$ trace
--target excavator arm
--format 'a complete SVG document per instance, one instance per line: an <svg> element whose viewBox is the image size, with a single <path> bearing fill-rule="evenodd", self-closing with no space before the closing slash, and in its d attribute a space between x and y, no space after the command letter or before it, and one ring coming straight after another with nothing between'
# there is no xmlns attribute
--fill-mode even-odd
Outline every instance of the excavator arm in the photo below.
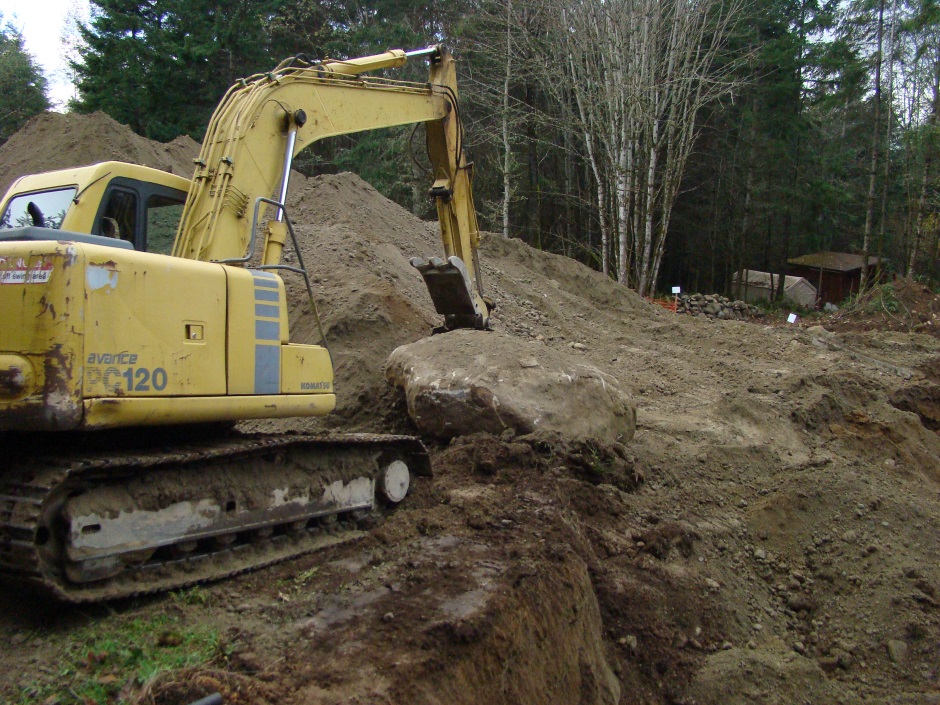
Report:
<svg viewBox="0 0 940 705"><path fill-rule="evenodd" d="M433 179L430 194L436 201L446 259L411 260L424 277L438 312L444 315L448 327L487 327L489 310L483 299L478 259L479 232L472 195L471 170L463 152L454 58L440 46L412 52L397 50L352 60L310 63L300 57L286 60L271 72L240 81L228 91L210 120L172 254L184 258L233 264L248 260L255 235L267 207L267 199L284 204L293 156L322 138L386 127L425 122ZM431 64L429 81L421 84L360 75L365 72L402 66L411 56L430 56ZM287 236L286 213L277 206L275 215L265 226L261 266L278 265Z"/></svg>

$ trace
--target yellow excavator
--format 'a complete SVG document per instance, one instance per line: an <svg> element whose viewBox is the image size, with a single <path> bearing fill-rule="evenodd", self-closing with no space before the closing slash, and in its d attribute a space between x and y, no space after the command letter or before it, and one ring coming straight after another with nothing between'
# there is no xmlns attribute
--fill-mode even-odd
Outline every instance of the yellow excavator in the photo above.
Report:
<svg viewBox="0 0 940 705"><path fill-rule="evenodd" d="M285 203L293 156L319 139L383 127L424 122L445 258L413 259L447 328L488 326L488 306L483 297L477 253L479 235L471 188L471 167L464 154L453 57L440 46L340 61L285 60L271 72L241 80L226 93L210 121L192 180L140 166L113 162L19 178L0 202L0 570L0 579L38 587L68 601L97 601L179 587L252 569L356 535L356 525L407 496L412 474L430 473L428 454L417 437L377 435L210 435L206 429L246 419L326 415L335 407L332 360L320 327L320 345L291 343L284 271L305 281L311 315L317 316L310 280ZM427 84L362 74L397 67L416 56L431 60ZM297 264L282 263L282 249L291 244Z"/></svg>

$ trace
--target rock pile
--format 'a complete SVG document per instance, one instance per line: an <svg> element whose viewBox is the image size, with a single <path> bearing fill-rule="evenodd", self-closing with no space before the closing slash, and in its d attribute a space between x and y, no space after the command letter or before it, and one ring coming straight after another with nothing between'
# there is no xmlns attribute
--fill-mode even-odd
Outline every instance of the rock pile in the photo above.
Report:
<svg viewBox="0 0 940 705"><path fill-rule="evenodd" d="M681 294L677 304L677 313L702 317L715 318L723 320L742 320L759 314L759 310L756 306L750 305L741 300L731 300L726 297L715 294L707 295L697 294Z"/></svg>

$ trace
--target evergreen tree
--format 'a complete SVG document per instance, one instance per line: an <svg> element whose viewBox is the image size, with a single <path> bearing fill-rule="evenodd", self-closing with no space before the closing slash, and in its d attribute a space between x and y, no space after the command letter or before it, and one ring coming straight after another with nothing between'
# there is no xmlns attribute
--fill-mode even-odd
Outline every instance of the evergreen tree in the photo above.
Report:
<svg viewBox="0 0 940 705"><path fill-rule="evenodd" d="M270 69L275 60L271 55L267 27L284 0L93 0L92 21L79 29L85 45L80 49L80 60L74 64L79 95L72 107L83 112L102 110L139 133L152 139L167 140L184 133L197 138L201 136L210 115L221 95L239 77Z"/></svg>
<svg viewBox="0 0 940 705"><path fill-rule="evenodd" d="M0 145L4 142L31 117L48 109L47 82L40 69L30 55L25 51L23 38L15 28L8 24L0 27Z"/></svg>

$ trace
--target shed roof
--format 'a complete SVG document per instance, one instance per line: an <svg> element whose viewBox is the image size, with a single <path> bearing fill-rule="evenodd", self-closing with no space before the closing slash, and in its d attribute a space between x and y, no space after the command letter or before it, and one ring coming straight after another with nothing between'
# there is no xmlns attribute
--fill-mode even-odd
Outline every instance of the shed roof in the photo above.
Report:
<svg viewBox="0 0 940 705"><path fill-rule="evenodd" d="M796 266L803 266L831 271L848 272L861 269L863 265L863 255L834 252L819 252L788 260L788 264ZM869 267L878 264L879 257L869 256L868 261Z"/></svg>
<svg viewBox="0 0 940 705"><path fill-rule="evenodd" d="M733 275L733 282L737 283L740 277L742 285L767 288L771 286L771 273L755 270L744 270L744 274L736 272ZM785 275L784 288L788 289L793 286L797 285L801 282L805 282L815 289L805 278L789 275ZM778 286L781 274L773 274L773 280L774 286Z"/></svg>

